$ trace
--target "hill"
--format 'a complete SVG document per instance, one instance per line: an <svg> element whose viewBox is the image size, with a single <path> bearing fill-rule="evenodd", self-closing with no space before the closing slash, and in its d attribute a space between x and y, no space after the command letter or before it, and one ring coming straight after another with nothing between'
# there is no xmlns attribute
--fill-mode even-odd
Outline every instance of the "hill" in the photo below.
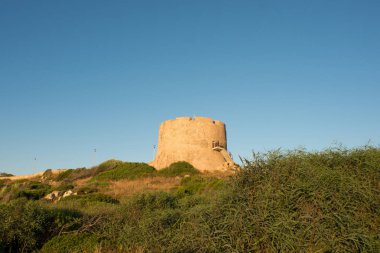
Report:
<svg viewBox="0 0 380 253"><path fill-rule="evenodd" d="M202 174L187 163L176 163L161 171L143 163L133 163L110 160L90 169L84 168L68 170L58 174L47 171L40 178L17 180L0 179L0 243L0 251L85 252L288 252L380 252L380 148L364 147L357 149L334 148L319 152L307 152L302 150L284 151L276 150L264 154L254 153L252 159L244 159L242 169L234 175ZM54 191L63 193L72 192L66 196L48 200L43 197Z"/></svg>

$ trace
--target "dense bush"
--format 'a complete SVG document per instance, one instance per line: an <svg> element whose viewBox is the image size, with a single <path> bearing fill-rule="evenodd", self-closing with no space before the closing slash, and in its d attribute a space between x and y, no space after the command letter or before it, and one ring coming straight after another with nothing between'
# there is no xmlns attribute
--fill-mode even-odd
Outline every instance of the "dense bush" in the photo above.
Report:
<svg viewBox="0 0 380 253"><path fill-rule="evenodd" d="M0 188L1 188L7 185L7 183L11 180L4 179L0 179Z"/></svg>
<svg viewBox="0 0 380 253"><path fill-rule="evenodd" d="M91 177L97 174L97 169L95 168L88 169L86 168L78 168L76 169L69 169L61 173L57 176L55 180L57 181L72 182L79 179L82 179Z"/></svg>
<svg viewBox="0 0 380 253"><path fill-rule="evenodd" d="M95 186L90 185L86 185L84 186L83 186L77 189L77 193L80 195L88 194L97 192L99 191L97 187Z"/></svg>
<svg viewBox="0 0 380 253"><path fill-rule="evenodd" d="M41 247L49 238L63 231L78 228L80 222L81 214L75 211L60 209L53 209L47 208L34 201L28 201L24 199L18 199L5 204L0 204L0 250L7 252L30 252Z"/></svg>
<svg viewBox="0 0 380 253"><path fill-rule="evenodd" d="M44 171L43 176L42 174L43 179L48 180L50 180L54 178L54 175L51 169L46 169L48 170Z"/></svg>
<svg viewBox="0 0 380 253"><path fill-rule="evenodd" d="M8 201L12 199L15 199L18 191L21 189L25 182L23 181L16 181L4 180L0 180L1 187L0 192L0 203Z"/></svg>
<svg viewBox="0 0 380 253"><path fill-rule="evenodd" d="M225 199L226 204L220 206L207 222L211 232L220 231L212 236L212 244L219 245L218 251L234 250L239 251L276 251L369 252L378 252L380 248L379 242L380 212L380 194L378 185L380 181L380 149L368 147L363 149L351 150L342 149L328 150L317 153L308 153L301 150L286 152L275 151L264 154L255 154L252 161L246 160L241 173L237 174L232 184L233 188L231 198Z"/></svg>
<svg viewBox="0 0 380 253"><path fill-rule="evenodd" d="M61 184L55 187L54 190L59 191L67 191L75 188L75 186L76 185L72 184L68 183L70 184Z"/></svg>
<svg viewBox="0 0 380 253"><path fill-rule="evenodd" d="M214 191L221 190L224 186L225 188L225 180L212 177L192 176L194 177L186 177L181 180L181 184L178 188L177 190L177 194L182 195L190 195L198 193L203 193L209 191L216 192Z"/></svg>
<svg viewBox="0 0 380 253"><path fill-rule="evenodd" d="M4 172L0 172L0 177L10 177L15 175L8 173Z"/></svg>
<svg viewBox="0 0 380 253"><path fill-rule="evenodd" d="M53 252L66 253L79 253L83 252L88 253L92 253L96 251L99 239L95 235L83 233L84 234L71 233L73 234L68 234L56 236L46 243L41 250L41 253L49 253Z"/></svg>
<svg viewBox="0 0 380 253"><path fill-rule="evenodd" d="M155 172L154 168L145 163L136 163L124 162L124 163L117 165L114 169L107 171L101 173L95 176L92 180L110 180L131 179L136 179L148 176L150 176Z"/></svg>
<svg viewBox="0 0 380 253"><path fill-rule="evenodd" d="M108 160L100 164L96 167L96 174L109 170L116 168L117 166L123 164L123 162L119 160L111 159L112 160Z"/></svg>
<svg viewBox="0 0 380 253"><path fill-rule="evenodd" d="M140 195L138 195L132 199L131 200L132 205L136 206L137 207L141 210L148 210L150 211L160 209L174 208L177 207L178 199L175 195L169 193L163 192L158 192L156 193L144 193Z"/></svg>
<svg viewBox="0 0 380 253"><path fill-rule="evenodd" d="M182 161L171 164L169 167L167 167L162 169L157 172L157 175L161 176L170 177L199 174L200 172L196 169L190 164L186 162Z"/></svg>
<svg viewBox="0 0 380 253"><path fill-rule="evenodd" d="M19 189L15 194L15 198L20 198L24 197L30 200L36 200L40 199L50 192L51 188L51 186L50 185L39 182L35 182L31 181L32 182L25 182Z"/></svg>
<svg viewBox="0 0 380 253"><path fill-rule="evenodd" d="M60 174L57 175L56 180L57 181L61 181L69 178L74 171L74 169L69 169L65 171L60 173Z"/></svg>
<svg viewBox="0 0 380 253"><path fill-rule="evenodd" d="M115 168L119 165L123 164L123 162L118 160L111 159L106 161L102 163L97 166L90 168L85 168L69 169L63 172L56 176L56 181L61 181L72 182L76 180L86 178L93 177L99 174L99 173L114 169Z"/></svg>
<svg viewBox="0 0 380 253"><path fill-rule="evenodd" d="M82 179L92 177L92 181L101 180L117 180L126 178L129 179L135 179L143 177L148 175L155 171L155 169L147 164L143 163L136 163L124 162L117 160L112 159L99 164L99 165L89 169L85 168L69 169L63 172L56 176L55 181L63 181L69 183L79 179Z"/></svg>
<svg viewBox="0 0 380 253"><path fill-rule="evenodd" d="M113 198L110 196L104 194L96 193L91 193L93 194L79 195L72 195L62 199L61 201L72 201L74 200L80 202L82 206L83 205L93 202L101 202L113 204L118 204L119 202L118 200Z"/></svg>

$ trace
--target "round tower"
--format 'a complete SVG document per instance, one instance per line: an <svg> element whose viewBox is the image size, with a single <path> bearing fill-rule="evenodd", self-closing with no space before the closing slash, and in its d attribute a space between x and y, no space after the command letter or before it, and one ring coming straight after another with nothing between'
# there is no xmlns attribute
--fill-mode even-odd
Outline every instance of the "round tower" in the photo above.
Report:
<svg viewBox="0 0 380 253"><path fill-rule="evenodd" d="M149 163L156 168L161 169L167 167L175 162L184 161L191 163L196 168L202 171L215 171L233 169L235 164L227 151L227 147L226 128L223 122L209 118L201 117L181 117L163 122L160 126L157 150L155 160Z"/></svg>

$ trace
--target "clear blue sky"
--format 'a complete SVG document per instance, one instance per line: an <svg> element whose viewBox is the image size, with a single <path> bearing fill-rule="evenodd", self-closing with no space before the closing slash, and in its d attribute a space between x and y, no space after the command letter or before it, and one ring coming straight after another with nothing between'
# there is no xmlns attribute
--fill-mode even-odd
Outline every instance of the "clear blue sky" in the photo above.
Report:
<svg viewBox="0 0 380 253"><path fill-rule="evenodd" d="M227 125L229 148L234 156L251 157L252 150L263 151L279 148L288 149L302 146L310 150L318 150L332 146L337 142L350 147L365 145L370 140L373 145L380 146L380 1L349 0L335 1L281 1L259 0L241 1L174 0L148 1L26 1L0 0L0 170L16 174L24 174L52 168L73 168L93 165L110 158L132 161L150 161L153 157L153 145L157 143L159 125L162 121L180 116L205 116L224 121Z"/></svg>

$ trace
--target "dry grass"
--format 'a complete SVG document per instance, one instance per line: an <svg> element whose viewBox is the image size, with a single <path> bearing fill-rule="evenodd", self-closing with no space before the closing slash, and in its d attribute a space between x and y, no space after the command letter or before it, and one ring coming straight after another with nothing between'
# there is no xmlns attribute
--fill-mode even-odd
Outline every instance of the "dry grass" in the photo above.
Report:
<svg viewBox="0 0 380 253"><path fill-rule="evenodd" d="M0 179L8 179L13 181L18 180L24 180L41 179L41 178L45 172L46 171L44 171L33 174L27 175L13 176L7 177L3 177ZM51 170L51 171L53 175L57 175L67 170L68 169L53 169L55 170Z"/></svg>
<svg viewBox="0 0 380 253"><path fill-rule="evenodd" d="M131 196L137 193L153 190L168 191L173 188L179 186L182 178L180 177L174 177L170 178L164 177L150 177L148 178L144 178L136 180L127 180L129 179L114 181L110 181L110 185L106 188L104 193L112 196L118 198L127 196Z"/></svg>
<svg viewBox="0 0 380 253"><path fill-rule="evenodd" d="M85 178L84 179L80 179L73 181L75 182L75 186L76 185L79 187L87 185L91 178Z"/></svg>
<svg viewBox="0 0 380 253"><path fill-rule="evenodd" d="M202 176L206 177L221 178L226 178L234 176L236 173L236 171L231 170L227 170L225 171L204 171L202 172Z"/></svg>

